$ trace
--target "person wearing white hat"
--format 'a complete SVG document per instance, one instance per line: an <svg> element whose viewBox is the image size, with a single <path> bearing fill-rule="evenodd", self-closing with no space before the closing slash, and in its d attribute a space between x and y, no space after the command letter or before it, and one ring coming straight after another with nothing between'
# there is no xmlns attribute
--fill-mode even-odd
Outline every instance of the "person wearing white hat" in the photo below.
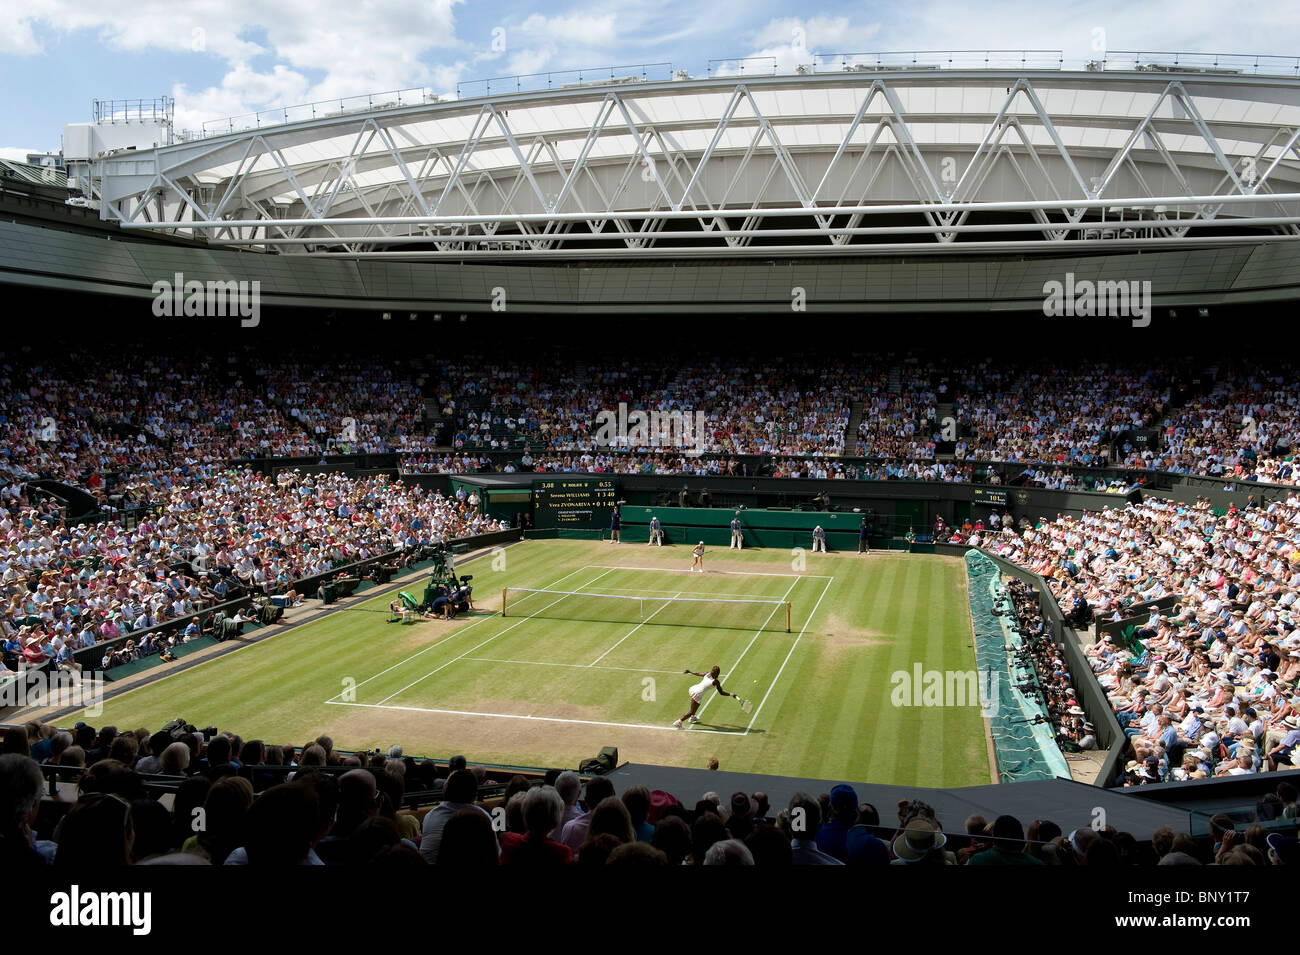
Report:
<svg viewBox="0 0 1300 955"><path fill-rule="evenodd" d="M956 865L955 855L945 849L946 837L934 820L924 817L918 817L909 821L901 833L894 840L891 847L894 858L890 864L899 865L929 864L946 865Z"/></svg>

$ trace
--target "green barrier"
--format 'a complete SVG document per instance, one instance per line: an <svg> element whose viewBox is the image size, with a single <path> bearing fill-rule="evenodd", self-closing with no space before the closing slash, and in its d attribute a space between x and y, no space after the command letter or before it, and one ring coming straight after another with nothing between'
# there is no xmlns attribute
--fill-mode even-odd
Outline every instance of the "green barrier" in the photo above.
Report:
<svg viewBox="0 0 1300 955"><path fill-rule="evenodd" d="M161 665L165 662L159 653L153 653L138 660L116 666L103 672L105 682L113 682ZM168 652L179 659L218 643L216 639L210 636L204 636L187 643L179 643Z"/></svg>
<svg viewBox="0 0 1300 955"><path fill-rule="evenodd" d="M813 527L819 524L827 531L828 541L833 533L841 532L853 535L855 542L859 524L863 515L849 511L822 512L816 511L747 509L738 511L744 532L764 530L782 530L794 532L795 536L809 541ZM736 512L734 508L662 507L647 507L626 505L620 510L625 531L628 527L646 528L652 516L658 516L664 526L715 527L730 533L730 523Z"/></svg>
<svg viewBox="0 0 1300 955"><path fill-rule="evenodd" d="M803 548L812 551L812 530L819 524L825 532L828 551L857 552L861 513L835 512L748 509L739 511L744 546L771 549ZM645 544L649 539L650 518L658 515L665 534L664 544L694 544L702 540L709 547L731 548L731 522L738 512L731 508L665 507L628 506L622 508L622 540ZM872 548L880 547L879 543L873 539Z"/></svg>
<svg viewBox="0 0 1300 955"><path fill-rule="evenodd" d="M608 530L578 528L555 528L554 533L554 539L567 540L602 540L608 535ZM534 536L534 532L529 532L529 536ZM626 529L623 534L626 536Z"/></svg>
<svg viewBox="0 0 1300 955"><path fill-rule="evenodd" d="M1016 684L1030 679L1038 686L1031 669L1013 674L1008 647L1020 648L1022 640L1007 624L1012 605L1002 586L997 565L978 550L972 549L965 554L969 583L969 602L975 638L975 652L985 716L990 726L1000 781L1008 782L1072 777L1065 759L1055 742L1051 722L1035 723L1035 719L1046 714L1038 699L1025 696Z"/></svg>

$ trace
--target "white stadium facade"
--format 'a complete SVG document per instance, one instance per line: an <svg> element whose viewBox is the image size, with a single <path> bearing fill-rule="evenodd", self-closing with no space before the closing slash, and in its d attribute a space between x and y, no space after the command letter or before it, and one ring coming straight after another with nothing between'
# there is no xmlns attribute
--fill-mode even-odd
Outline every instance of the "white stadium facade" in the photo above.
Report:
<svg viewBox="0 0 1300 955"><path fill-rule="evenodd" d="M154 282L178 272L200 280L259 280L267 304L488 313L504 288L512 311L600 313L789 313L793 288L802 291L810 313L1025 311L1041 310L1045 284L1067 273L1082 281L1149 281L1157 308L1198 308L1296 300L1300 287L1300 60L1269 57L1128 53L1070 66L1055 51L820 55L787 75L760 61L716 61L702 78L659 64L466 83L451 97L412 89L239 117L188 131L173 129L171 101L98 101L93 121L64 128L68 222L49 212L50 195L11 177L0 180L0 283L147 297Z"/></svg>

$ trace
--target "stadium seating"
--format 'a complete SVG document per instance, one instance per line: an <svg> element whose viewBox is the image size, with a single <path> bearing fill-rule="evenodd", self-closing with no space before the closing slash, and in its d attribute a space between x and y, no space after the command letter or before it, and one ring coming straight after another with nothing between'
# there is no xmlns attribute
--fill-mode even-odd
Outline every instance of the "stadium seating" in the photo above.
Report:
<svg viewBox="0 0 1300 955"><path fill-rule="evenodd" d="M324 735L301 746L277 745L175 720L156 732L32 724L4 729L0 784L17 805L30 806L31 840L14 831L0 831L0 849L11 873L73 862L103 866L174 863L184 854L195 864L258 865L284 861L320 865L433 864L452 869L497 865L715 865L1054 865L1058 866L1257 865L1298 864L1296 787L1283 783L1260 799L1251 818L1212 817L1208 834L1193 835L1162 827L1141 840L1109 826L1094 829L1088 819L1022 821L1011 815L947 819L923 800L905 799L886 816L843 783L824 793L794 793L787 805L773 806L764 793L669 793L632 780L620 797L602 775L583 781L576 772L524 773L470 765L460 756L444 763L405 754L400 745L364 753L338 752ZM110 826L120 833L129 812L133 839L102 839ZM196 835L188 821L199 806L207 812L208 825ZM73 792L69 800L47 797L48 779ZM120 813L93 811L107 793Z"/></svg>

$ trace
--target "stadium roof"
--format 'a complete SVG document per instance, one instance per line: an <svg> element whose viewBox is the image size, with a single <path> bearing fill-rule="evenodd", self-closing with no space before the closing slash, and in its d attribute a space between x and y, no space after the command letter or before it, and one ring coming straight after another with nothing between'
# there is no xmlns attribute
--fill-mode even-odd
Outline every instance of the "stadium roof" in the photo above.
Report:
<svg viewBox="0 0 1300 955"><path fill-rule="evenodd" d="M67 176L65 170L51 165L37 165L9 160L0 158L0 178L11 178L27 183L67 188Z"/></svg>
<svg viewBox="0 0 1300 955"><path fill-rule="evenodd" d="M946 68L915 62L900 69L847 69L803 75L715 76L706 79L627 77L446 101L427 95L383 99L324 115L255 117L250 128L209 128L202 137L69 154L75 182L101 202L102 215L131 228L207 236L214 244L325 254L438 257L614 257L872 253L1021 248L1106 243L1108 248L1219 244L1300 236L1300 78L1140 61L1128 69Z"/></svg>

